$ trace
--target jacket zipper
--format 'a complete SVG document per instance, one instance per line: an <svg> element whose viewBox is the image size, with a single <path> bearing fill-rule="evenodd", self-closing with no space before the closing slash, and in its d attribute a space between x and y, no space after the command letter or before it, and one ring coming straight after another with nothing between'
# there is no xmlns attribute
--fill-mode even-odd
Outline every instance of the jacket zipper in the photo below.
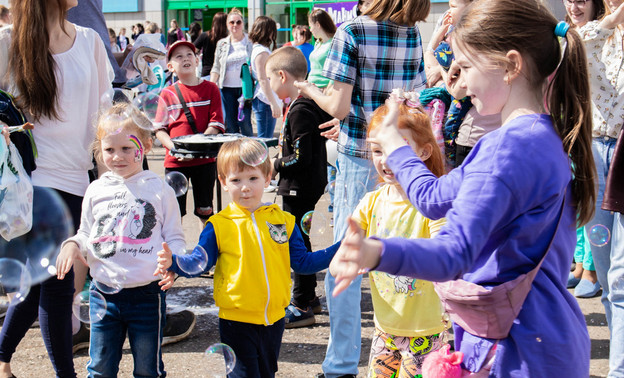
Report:
<svg viewBox="0 0 624 378"><path fill-rule="evenodd" d="M252 212L251 214L252 221L254 228L258 241L261 254L263 267L265 276L265 280L267 288L267 295L268 295L264 313L266 325L270 325L268 318L268 308L271 297L270 289L266 264L265 258L262 241L260 236L260 232L256 222L255 216Z"/></svg>

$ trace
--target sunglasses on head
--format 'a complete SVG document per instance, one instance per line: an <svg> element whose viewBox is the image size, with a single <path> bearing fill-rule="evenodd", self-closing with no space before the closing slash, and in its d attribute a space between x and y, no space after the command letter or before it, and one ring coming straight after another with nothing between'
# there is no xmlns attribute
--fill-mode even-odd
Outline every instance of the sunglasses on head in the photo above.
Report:
<svg viewBox="0 0 624 378"><path fill-rule="evenodd" d="M242 23L242 21L240 20L235 20L237 21L232 20L228 22L230 23L228 24L233 25L241 25Z"/></svg>

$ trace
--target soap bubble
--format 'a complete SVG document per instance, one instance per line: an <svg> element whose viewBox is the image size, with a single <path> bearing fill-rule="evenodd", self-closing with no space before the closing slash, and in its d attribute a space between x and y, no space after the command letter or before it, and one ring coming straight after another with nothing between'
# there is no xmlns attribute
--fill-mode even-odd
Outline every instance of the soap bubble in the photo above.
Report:
<svg viewBox="0 0 624 378"><path fill-rule="evenodd" d="M243 142L241 144L241 150L249 150L247 154L241 156L241 160L247 165L255 167L263 163L267 159L269 152L267 145L262 140L256 139L247 138L243 138ZM247 144L251 144L251 148L248 148Z"/></svg>
<svg viewBox="0 0 624 378"><path fill-rule="evenodd" d="M100 98L100 108L104 111L110 109L114 104L123 103L129 103L131 102L129 97L123 89L117 88L111 88L104 92Z"/></svg>
<svg viewBox="0 0 624 378"><path fill-rule="evenodd" d="M182 271L190 275L197 275L205 271L208 264L208 257L207 253L203 247L199 245L197 245L192 252L183 251L186 253L180 256L185 258L177 260L178 266ZM188 257L192 255L192 259Z"/></svg>
<svg viewBox="0 0 624 378"><path fill-rule="evenodd" d="M330 196L334 197L336 187L336 183L335 180L331 180L326 186L325 189L325 193L331 194L330 195Z"/></svg>
<svg viewBox="0 0 624 378"><path fill-rule="evenodd" d="M106 313L106 301L103 296L103 295L96 291L85 290L81 292L74 297L72 310L74 315L82 322L88 324L93 324L102 320ZM101 302L96 306L90 306L90 301L96 301Z"/></svg>
<svg viewBox="0 0 624 378"><path fill-rule="evenodd" d="M133 100L133 105L147 118L148 122L142 117L134 117L135 122L141 127L150 130L154 130L167 125L172 121L176 120L180 116L181 106L177 95L167 90L163 90L160 94L156 91L141 93Z"/></svg>
<svg viewBox="0 0 624 378"><path fill-rule="evenodd" d="M352 208L356 207L363 196L367 191L367 190L364 184L360 182L351 182L344 185L344 205L348 207Z"/></svg>
<svg viewBox="0 0 624 378"><path fill-rule="evenodd" d="M22 303L30 291L30 288L32 283L30 274L25 265L20 261L10 258L0 258L0 281L5 293L10 293L10 296L0 298L0 303L4 305L11 303L12 304Z"/></svg>
<svg viewBox="0 0 624 378"><path fill-rule="evenodd" d="M106 294L115 294L121 291L123 287L122 287L121 283L115 281L107 284L105 284L95 279L92 281L96 289L100 292Z"/></svg>
<svg viewBox="0 0 624 378"><path fill-rule="evenodd" d="M207 361L207 370L214 377L225 377L234 370L236 363L236 357L234 352L230 346L222 343L216 343L211 345L206 349L205 354Z"/></svg>
<svg viewBox="0 0 624 378"><path fill-rule="evenodd" d="M610 239L610 232L609 228L601 224L596 224L589 229L588 235L589 241L592 245L600 247L604 246L609 243Z"/></svg>
<svg viewBox="0 0 624 378"><path fill-rule="evenodd" d="M176 196L178 197L182 196L187 193L189 185L188 181L184 174L180 172L174 171L169 171L165 176L165 181L174 191Z"/></svg>
<svg viewBox="0 0 624 378"><path fill-rule="evenodd" d="M74 234L73 222L66 205L58 193L54 190L49 188L33 186L33 223L31 231L10 241L0 238L0 257L19 260L25 265L30 275L33 285L40 283L50 278L55 271L56 259L60 250L61 243Z"/></svg>
<svg viewBox="0 0 624 378"><path fill-rule="evenodd" d="M303 215L300 224L302 232L310 236L315 236L322 235L326 232L328 225L327 219L325 217L322 213L313 211L309 211Z"/></svg>

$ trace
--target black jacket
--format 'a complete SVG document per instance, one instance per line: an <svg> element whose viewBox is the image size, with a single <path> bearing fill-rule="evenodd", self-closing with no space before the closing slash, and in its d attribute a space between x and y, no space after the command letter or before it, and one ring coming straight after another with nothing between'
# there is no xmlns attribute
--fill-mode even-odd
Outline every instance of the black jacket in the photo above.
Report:
<svg viewBox="0 0 624 378"><path fill-rule="evenodd" d="M326 139L320 135L319 125L332 119L330 115L320 109L314 101L299 96L291 105L286 117L281 158L275 160L274 169L280 174L278 194L285 196L309 197L322 195L327 184L327 166Z"/></svg>

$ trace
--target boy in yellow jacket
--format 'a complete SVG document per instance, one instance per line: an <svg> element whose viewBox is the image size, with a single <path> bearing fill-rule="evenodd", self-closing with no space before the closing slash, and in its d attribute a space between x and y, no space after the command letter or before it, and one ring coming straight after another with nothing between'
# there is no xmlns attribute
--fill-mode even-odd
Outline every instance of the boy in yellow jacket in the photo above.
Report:
<svg viewBox="0 0 624 378"><path fill-rule="evenodd" d="M310 274L327 268L340 243L323 250L309 254L293 215L282 210L275 204L265 204L261 202L263 191L270 183L271 165L268 159L255 166L247 164L266 154L265 147L253 139L244 138L223 144L217 158L218 177L225 191L229 193L233 201L223 210L210 218L200 236L199 245L208 253L208 263L205 272L216 263L214 278L214 300L219 309L219 325L221 342L230 345L238 358L234 370L228 377L247 377L252 376L271 377L275 375L284 326L285 309L290 302L291 280L291 268L299 274ZM163 244L164 250L159 252L159 267L162 272L166 270L188 277L192 277L178 267L202 259L197 247L190 255L174 256L168 246Z"/></svg>

